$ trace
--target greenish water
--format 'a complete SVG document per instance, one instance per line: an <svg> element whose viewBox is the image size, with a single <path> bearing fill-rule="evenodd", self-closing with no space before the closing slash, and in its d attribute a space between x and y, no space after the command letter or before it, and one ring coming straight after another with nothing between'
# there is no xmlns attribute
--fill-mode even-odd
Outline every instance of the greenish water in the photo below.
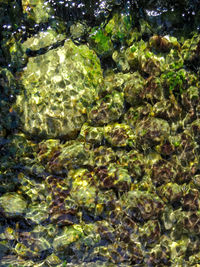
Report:
<svg viewBox="0 0 200 267"><path fill-rule="evenodd" d="M0 0L0 178L0 266L162 266L198 266L200 259L200 197L199 193L200 183L200 86L199 82L200 50L199 18L198 1L128 1L113 0L101 1L88 1Z"/></svg>

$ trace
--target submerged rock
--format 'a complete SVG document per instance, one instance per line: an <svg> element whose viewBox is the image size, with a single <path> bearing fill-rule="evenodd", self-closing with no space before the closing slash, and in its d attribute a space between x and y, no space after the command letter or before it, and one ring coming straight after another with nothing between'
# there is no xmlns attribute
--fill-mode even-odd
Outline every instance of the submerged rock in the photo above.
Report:
<svg viewBox="0 0 200 267"><path fill-rule="evenodd" d="M49 29L46 31L42 31L32 37L27 39L23 44L22 46L23 50L29 49L33 51L37 51L38 50L52 45L58 42L59 42L63 41L66 37L65 34L59 34L55 31L53 29Z"/></svg>
<svg viewBox="0 0 200 267"><path fill-rule="evenodd" d="M75 46L72 41L67 40L63 47L48 51L46 54L38 56L34 58L30 58L28 63L22 74L21 83L24 88L21 93L17 98L16 106L22 117L22 127L24 132L33 137L38 138L58 138L63 137L73 139L81 128L87 117L87 109L96 99L100 90L100 85L102 78L102 72L99 60L94 52L89 49L86 45Z"/></svg>
<svg viewBox="0 0 200 267"><path fill-rule="evenodd" d="M88 116L91 121L92 124L97 125L102 125L116 121L120 118L123 113L124 109L124 94L120 92L116 91L113 90L111 95L107 95L102 99L99 101L97 101L97 104L90 111Z"/></svg>
<svg viewBox="0 0 200 267"><path fill-rule="evenodd" d="M87 33L89 30L89 28L85 22L84 21L82 22L78 22L73 24L70 28L70 32L72 39L77 41L84 40L84 38L87 34Z"/></svg>
<svg viewBox="0 0 200 267"><path fill-rule="evenodd" d="M162 119L154 118L155 117L150 117L142 120L136 124L136 128L135 131L137 136L137 140L136 142L138 146L139 147L141 147L144 151L148 146L148 148L159 144L163 141L167 139L170 133L170 128L168 122Z"/></svg>
<svg viewBox="0 0 200 267"><path fill-rule="evenodd" d="M135 138L136 140L134 133L129 125L116 123L114 124L112 124L105 126L105 137L106 141L114 147L124 147L128 146L133 147L135 146Z"/></svg>
<svg viewBox="0 0 200 267"><path fill-rule="evenodd" d="M132 74L132 78L128 81L125 84L124 90L125 96L126 101L132 105L134 106L137 105L141 104L142 98L141 96L144 90L144 87L145 81L141 75L137 72L136 72Z"/></svg>
<svg viewBox="0 0 200 267"><path fill-rule="evenodd" d="M26 210L27 204L27 203L24 198L20 195L16 193L6 193L0 197L0 210L6 217L11 218L18 216L23 216Z"/></svg>
<svg viewBox="0 0 200 267"><path fill-rule="evenodd" d="M95 51L99 56L106 57L111 55L113 50L113 45L111 40L107 33L102 29L97 27L96 27L94 28L93 28L89 37L89 41L90 45Z"/></svg>
<svg viewBox="0 0 200 267"><path fill-rule="evenodd" d="M65 227L61 233L61 234L56 237L53 242L53 247L56 248L54 249L59 251L62 250L66 250L67 247L72 243L76 241L84 235L82 230L80 226L79 225L75 225L73 226Z"/></svg>
<svg viewBox="0 0 200 267"><path fill-rule="evenodd" d="M25 267L38 266L31 260L25 260L16 256L17 255L10 255L3 257L1 260L1 261L2 266L11 266L15 267L20 266L27 266Z"/></svg>
<svg viewBox="0 0 200 267"><path fill-rule="evenodd" d="M82 138L87 142L97 144L101 144L103 142L104 132L104 128L102 127L93 127L88 125L88 123L86 123L82 126L81 130L80 135L81 140Z"/></svg>
<svg viewBox="0 0 200 267"><path fill-rule="evenodd" d="M111 39L113 43L119 43L123 44L125 43L130 44L131 42L132 41L137 38L137 34L139 37L139 33L137 31L137 33L133 31L133 27L134 23L133 18L129 15L117 12L115 12L112 18L107 24L105 28L106 33L110 35L110 39Z"/></svg>
<svg viewBox="0 0 200 267"><path fill-rule="evenodd" d="M138 190L136 191L130 191L126 194L123 195L122 200L122 204L125 210L126 214L132 218L133 220L134 218L139 221L144 221L150 219L156 219L159 215L163 209L163 203L161 199L155 195L149 193L144 191L143 192Z"/></svg>
<svg viewBox="0 0 200 267"><path fill-rule="evenodd" d="M10 130L15 128L17 124L17 121L13 111L11 108L11 104L15 99L15 95L17 92L17 87L16 82L13 75L12 74L8 69L4 69L0 68L0 132L1 132L6 129L6 130Z"/></svg>
<svg viewBox="0 0 200 267"><path fill-rule="evenodd" d="M133 24L134 24L133 20L131 16L126 14L116 12L104 28L102 25L99 27L93 27L90 33L88 40L90 45L100 57L107 57L112 55L115 46L120 43L123 44L131 44L133 40L137 40L139 36L139 34L137 30L132 28Z"/></svg>
<svg viewBox="0 0 200 267"><path fill-rule="evenodd" d="M54 14L53 10L50 6L48 2L49 1L41 0L37 1L33 0L22 0L23 12L26 16L27 16L28 20L33 21L36 23L42 23L47 22L49 18Z"/></svg>

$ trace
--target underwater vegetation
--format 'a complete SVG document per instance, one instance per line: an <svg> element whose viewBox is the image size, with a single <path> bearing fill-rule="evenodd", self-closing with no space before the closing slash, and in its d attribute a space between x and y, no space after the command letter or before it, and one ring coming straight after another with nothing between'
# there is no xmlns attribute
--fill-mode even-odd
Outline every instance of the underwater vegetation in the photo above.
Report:
<svg viewBox="0 0 200 267"><path fill-rule="evenodd" d="M96 1L36 1L30 0L14 1L0 0L0 11L3 15L0 19L1 32L0 53L0 267L26 266L46 267L61 266L147 266L198 267L200 260L200 81L200 56L199 11L193 14L198 1L184 1L176 3L169 1L122 1L118 0Z"/></svg>

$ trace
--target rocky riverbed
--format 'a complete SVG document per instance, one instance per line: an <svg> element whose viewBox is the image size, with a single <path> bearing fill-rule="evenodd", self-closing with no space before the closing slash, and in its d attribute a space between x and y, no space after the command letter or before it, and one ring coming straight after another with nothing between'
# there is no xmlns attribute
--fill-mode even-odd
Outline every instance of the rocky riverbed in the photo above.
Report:
<svg viewBox="0 0 200 267"><path fill-rule="evenodd" d="M179 9L168 1L160 4L158 11L154 0L144 11L144 1L140 5L121 1L92 1L88 7L85 1L81 1L76 14L71 1L62 9L62 4L57 1L24 1L13 1L12 8L8 1L0 1L0 9L4 15L0 22L3 28L0 52L1 59L0 76L0 249L0 266L61 266L189 266L199 266L200 258L200 106L200 82L199 78L200 56L200 38L198 21L199 13L189 19L192 29L188 30L185 16L179 16L185 6L190 11L190 1L180 4ZM80 11L85 15L76 18ZM92 13L88 19L88 9Z"/></svg>

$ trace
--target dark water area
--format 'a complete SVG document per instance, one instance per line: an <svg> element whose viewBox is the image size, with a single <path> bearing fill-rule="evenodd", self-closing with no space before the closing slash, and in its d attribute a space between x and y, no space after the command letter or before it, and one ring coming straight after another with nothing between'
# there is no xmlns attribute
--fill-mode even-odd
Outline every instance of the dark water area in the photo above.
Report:
<svg viewBox="0 0 200 267"><path fill-rule="evenodd" d="M59 0L0 0L0 267L29 266L112 266L177 266L199 266L200 260L200 93L200 4L198 0L167 1L161 0L98 0Z"/></svg>

